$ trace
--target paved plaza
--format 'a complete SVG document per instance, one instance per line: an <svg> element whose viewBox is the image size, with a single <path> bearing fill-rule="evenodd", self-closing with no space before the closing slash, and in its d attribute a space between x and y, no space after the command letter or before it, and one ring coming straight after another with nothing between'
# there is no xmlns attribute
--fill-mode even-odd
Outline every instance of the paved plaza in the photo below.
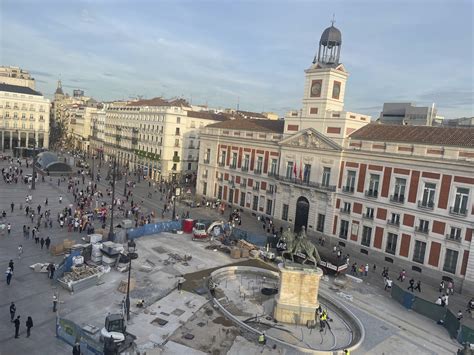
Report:
<svg viewBox="0 0 474 355"><path fill-rule="evenodd" d="M25 216L25 196L32 195L31 206L43 205L46 198L53 217L53 227L45 229L42 225L39 232L41 237L50 236L53 245L67 238L80 242L81 235L59 227L55 217L60 209L73 202L64 182L57 186L57 177L43 182L40 178L34 191L24 183L10 184L0 181L0 211L6 210L7 216L2 220L12 225L11 235L5 232L0 235L0 268L6 270L10 259L14 260L14 277L8 286L4 278L0 284L1 301L0 306L0 355L21 354L72 354L72 348L55 337L55 314L52 309L53 293L59 293L59 314L80 324L91 324L101 328L107 312L118 312L124 295L117 291L117 285L127 276L116 271L105 274L97 286L72 295L48 279L46 274L33 272L28 266L38 262L60 262L64 256L53 257L46 248L42 249L31 239L25 239L22 234L23 225L32 226L30 219ZM190 235L163 234L144 237L137 240L138 259L133 261L134 265L132 276L136 281L136 287L132 293L132 318L128 329L138 337L137 342L142 349L156 345L166 354L191 353L213 353L248 354L262 351L257 344L250 341L209 305L206 295L199 296L188 287L181 294L175 290L178 275L203 272L205 276L205 270L236 262L227 255L220 252L205 249L206 244L192 241ZM355 354L454 354L459 347L456 341L450 339L445 329L434 322L414 312L409 312L383 291L383 282L379 272L369 273L369 277L363 278L363 283L350 283L341 295L332 290L333 278L321 282L321 288L347 306L364 324L366 336L361 348L351 353ZM161 220L161 212L164 202L161 195L148 187L148 182L142 181L133 190L133 198L141 203L146 211L156 211L157 220ZM12 300L16 305L16 314L21 316L20 338L14 339L14 325L10 322L9 307ZM256 234L262 231L261 224L255 216L244 215L242 228ZM205 208L189 209L192 218L219 218L217 211ZM449 299L452 310L457 312L457 307L465 307L468 295L455 295ZM424 285L423 296L433 301L437 293L434 285ZM192 259L187 263L171 260L169 254L192 254ZM29 315L33 318L34 325L30 338L26 337L25 321ZM135 307L135 300L146 298L148 307L143 311ZM165 318L169 322L160 328L152 322L158 317ZM264 353L282 353L282 349L265 348ZM149 261L153 263L151 271L139 267ZM177 213L186 212L188 208L178 204ZM123 181L118 183L118 198L123 190ZM23 253L19 259L17 249L20 243L23 247ZM0 168L8 168L9 162L1 160ZM187 332L196 335L192 340L183 337ZM99 189L105 191L106 181L102 180ZM12 201L16 205L12 214L10 205ZM32 172L23 165L24 174ZM105 177L105 165L100 173ZM398 271L391 267L394 277ZM330 250L330 243L322 251ZM384 265L377 265L380 272ZM64 197L61 205L59 196ZM353 260L359 263L364 260Z"/></svg>

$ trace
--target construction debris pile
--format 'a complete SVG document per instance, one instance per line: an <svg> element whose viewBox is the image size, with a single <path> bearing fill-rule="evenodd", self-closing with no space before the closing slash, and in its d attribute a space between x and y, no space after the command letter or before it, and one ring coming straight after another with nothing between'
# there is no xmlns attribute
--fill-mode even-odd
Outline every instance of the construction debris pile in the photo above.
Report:
<svg viewBox="0 0 474 355"><path fill-rule="evenodd" d="M107 267L97 266L90 266L84 264L80 265L73 265L70 272L65 272L63 276L57 281L65 288L72 292L76 292L90 287L96 285L101 275L111 270Z"/></svg>

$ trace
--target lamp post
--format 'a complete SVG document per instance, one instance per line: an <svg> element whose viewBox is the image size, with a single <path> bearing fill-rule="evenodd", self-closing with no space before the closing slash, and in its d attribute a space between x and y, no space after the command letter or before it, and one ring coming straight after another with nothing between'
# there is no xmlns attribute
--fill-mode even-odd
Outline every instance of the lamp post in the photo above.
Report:
<svg viewBox="0 0 474 355"><path fill-rule="evenodd" d="M127 173L127 169L125 168L126 170L124 172L124 194L123 192L124 198L126 198L127 194L127 178L128 174Z"/></svg>
<svg viewBox="0 0 474 355"><path fill-rule="evenodd" d="M93 154L92 158L92 162L91 177L92 181L94 181L94 174L95 158L95 154Z"/></svg>
<svg viewBox="0 0 474 355"><path fill-rule="evenodd" d="M33 167L32 178L32 182L31 189L34 190L35 190L36 176L36 165L37 153L36 155L37 149L37 143L35 139L35 144L33 154Z"/></svg>
<svg viewBox="0 0 474 355"><path fill-rule="evenodd" d="M108 237L109 240L112 240L114 235L113 230L114 207L115 193L116 172L116 158L115 156L113 161L112 184L112 195L111 214L111 219L109 232Z"/></svg>
<svg viewBox="0 0 474 355"><path fill-rule="evenodd" d="M127 317L127 321L130 320L130 294L129 296L130 288L131 268L132 253L134 254L136 248L136 244L133 239L129 241L128 242L128 246L129 266L128 275L127 292L126 301Z"/></svg>
<svg viewBox="0 0 474 355"><path fill-rule="evenodd" d="M180 188L180 187L175 186L174 189L173 207L173 214L172 216L173 222L176 218L176 200L178 196L180 196L181 189Z"/></svg>

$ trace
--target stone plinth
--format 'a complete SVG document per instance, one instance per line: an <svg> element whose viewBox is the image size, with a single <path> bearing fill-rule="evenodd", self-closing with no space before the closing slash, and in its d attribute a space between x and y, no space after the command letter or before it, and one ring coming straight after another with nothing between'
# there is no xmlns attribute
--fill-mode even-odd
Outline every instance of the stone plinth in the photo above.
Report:
<svg viewBox="0 0 474 355"><path fill-rule="evenodd" d="M319 307L318 296L319 285L320 279L323 275L323 271L319 268L291 263L283 263L278 265L280 270L279 292L276 298L274 313L274 317L278 322L306 325L308 320L315 320L315 310Z"/></svg>

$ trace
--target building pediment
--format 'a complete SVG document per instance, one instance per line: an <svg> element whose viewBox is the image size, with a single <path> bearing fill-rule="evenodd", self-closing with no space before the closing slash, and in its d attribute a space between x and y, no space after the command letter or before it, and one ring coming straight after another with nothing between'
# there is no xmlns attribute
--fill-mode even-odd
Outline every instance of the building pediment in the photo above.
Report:
<svg viewBox="0 0 474 355"><path fill-rule="evenodd" d="M329 138L312 128L308 128L299 132L294 135L287 138L279 142L279 145L290 147L294 147L311 149L334 150L342 150L341 146Z"/></svg>

